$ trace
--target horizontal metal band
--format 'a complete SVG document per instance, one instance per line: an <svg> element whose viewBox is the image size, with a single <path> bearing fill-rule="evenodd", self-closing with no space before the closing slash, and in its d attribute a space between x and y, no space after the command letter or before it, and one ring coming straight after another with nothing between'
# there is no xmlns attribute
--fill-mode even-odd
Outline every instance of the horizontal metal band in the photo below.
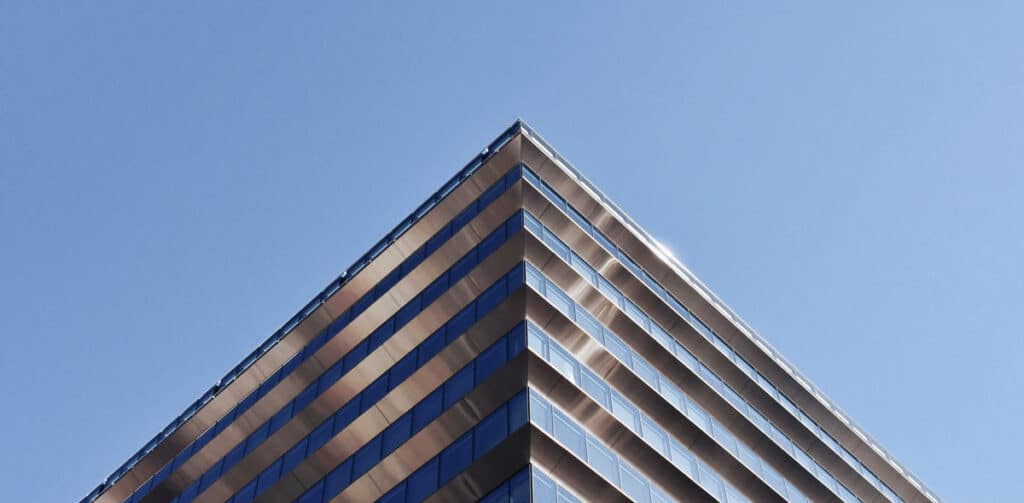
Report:
<svg viewBox="0 0 1024 503"><path fill-rule="evenodd" d="M347 374L230 470L225 473L194 501L198 502L223 501L251 480L318 424L335 411L458 312L522 259L522 235L521 231L507 241L465 277L458 282ZM360 339L369 332L361 332ZM294 473L302 473L299 466ZM333 441L320 450L325 450ZM348 351L346 347L339 355ZM384 407L377 408L386 411Z"/></svg>
<svg viewBox="0 0 1024 503"><path fill-rule="evenodd" d="M661 373L729 428L729 430L808 496L827 502L836 496L791 456L769 438L690 368L680 362L624 313L533 236L528 232L525 241L527 260L535 264L533 258L544 261L543 272L565 292L603 324L614 332ZM587 338L569 342L568 349L575 351L575 345L591 339L571 321L555 309L544 299L531 291L528 313L533 313L532 299L536 298L548 308L542 312L545 318L533 320L540 328L555 323L548 333L560 338L563 331ZM686 420L693 428L686 434L702 440L690 446L710 465L738 463L736 459L702 430ZM620 388L624 394L630 396L642 389L648 392L642 402L644 410L651 404L651 411L683 417L658 394L636 379L630 387ZM729 480L738 488L768 486L740 463L736 473L745 473L757 480ZM604 354L610 360L603 365L618 363L605 349L595 342L589 342L593 347L580 359L590 366L589 354ZM619 373L632 376L632 372L619 364ZM599 373L608 372L608 368L590 367ZM727 477L732 470L722 472ZM678 422L670 430L680 427ZM655 408L655 403L665 408Z"/></svg>
<svg viewBox="0 0 1024 503"><path fill-rule="evenodd" d="M506 172L518 163L521 135L517 134L503 148L399 237L373 261L349 280L301 323L245 370L127 472L95 499L101 503L119 503L159 470L176 455L216 422L237 403L255 389L269 376L319 334L319 332L377 283L421 245Z"/></svg>
<svg viewBox="0 0 1024 503"><path fill-rule="evenodd" d="M512 433L504 440L465 470L426 499L423 503L442 503L454 501L478 501L503 482L524 468L529 463L530 451L531 424L527 425Z"/></svg>
<svg viewBox="0 0 1024 503"><path fill-rule="evenodd" d="M696 356L799 446L809 454L863 501L875 501L884 497L880 492L747 375L740 370L694 328L648 289L645 285L610 255L530 184L523 184L524 207L539 219L625 295ZM586 281L572 268L542 245L546 252L542 269L566 292L572 296L596 316L609 309L619 314L603 320L607 326L627 338L630 345L664 373L675 378L682 372L683 388L692 391L705 408L766 459L809 496L818 493L824 486L747 419L739 414L702 380L654 340ZM804 489L800 481L808 477L816 483ZM762 453L758 446L763 445L768 452ZM537 242L536 238L528 238L526 243ZM785 468L795 464L798 468Z"/></svg>
<svg viewBox="0 0 1024 503"><path fill-rule="evenodd" d="M227 453L291 400L327 369L440 275L518 210L522 183L517 182L422 263L393 286L391 290L375 302L341 331L244 413L239 415L228 427L197 452L170 477L153 490L144 502L167 500L197 479ZM392 352L396 360L403 355Z"/></svg>
<svg viewBox="0 0 1024 503"><path fill-rule="evenodd" d="M330 501L334 503L343 502L362 502L375 501L454 441L485 417L526 387L526 354L525 350L475 388L464 398L371 469Z"/></svg>
<svg viewBox="0 0 1024 503"><path fill-rule="evenodd" d="M902 497L909 501L928 502L921 489L914 486L886 459L880 455L845 422L808 389L811 385L795 374L795 370L779 362L751 336L746 335L730 318L711 303L697 288L675 271L648 245L601 203L592 192L574 180L574 176L561 167L530 139L524 139L521 149L523 161L561 196L644 269L663 287L695 314L740 355L779 388L825 431L829 434ZM868 501L881 496L880 492L855 471L857 477L846 486L858 494L875 494ZM839 478L839 471L846 471L846 464L833 451L834 460L825 455L819 462ZM832 450L823 445L805 450L813 454L821 449Z"/></svg>

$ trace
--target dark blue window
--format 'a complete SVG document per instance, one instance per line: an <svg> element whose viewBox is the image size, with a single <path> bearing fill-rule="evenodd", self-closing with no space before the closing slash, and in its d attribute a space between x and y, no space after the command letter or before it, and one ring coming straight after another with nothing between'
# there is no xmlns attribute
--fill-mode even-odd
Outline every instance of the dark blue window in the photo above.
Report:
<svg viewBox="0 0 1024 503"><path fill-rule="evenodd" d="M314 381L301 392L295 399L294 411L297 412L301 410L313 400L317 395L317 386L318 382Z"/></svg>
<svg viewBox="0 0 1024 503"><path fill-rule="evenodd" d="M370 334L368 350L371 351L377 348L393 335L395 328L395 322L394 318L390 318Z"/></svg>
<svg viewBox="0 0 1024 503"><path fill-rule="evenodd" d="M241 489L234 498L233 503L250 503L254 500L255 496L256 484L257 480L253 480Z"/></svg>
<svg viewBox="0 0 1024 503"><path fill-rule="evenodd" d="M438 470L439 462L437 457L430 460L417 470L408 478L407 487L407 497L408 501L421 501L438 489Z"/></svg>
<svg viewBox="0 0 1024 503"><path fill-rule="evenodd" d="M525 469L512 477L509 481L509 503L530 503L530 469Z"/></svg>
<svg viewBox="0 0 1024 503"><path fill-rule="evenodd" d="M442 451L440 455L440 460L439 479L441 484L447 483L451 479L470 465L473 458L473 436L472 432L467 432Z"/></svg>
<svg viewBox="0 0 1024 503"><path fill-rule="evenodd" d="M412 412L404 414L392 424L386 428L382 434L382 456L387 456L410 438L412 421Z"/></svg>
<svg viewBox="0 0 1024 503"><path fill-rule="evenodd" d="M324 487L324 481L320 481L320 482L304 493L297 501L297 503L319 503L321 500Z"/></svg>
<svg viewBox="0 0 1024 503"><path fill-rule="evenodd" d="M487 257L503 243L506 238L503 225L486 237L479 243L478 248L480 257Z"/></svg>
<svg viewBox="0 0 1024 503"><path fill-rule="evenodd" d="M400 273L403 277L408 274L426 258L426 251L425 247L420 247L408 258L403 262L400 268Z"/></svg>
<svg viewBox="0 0 1024 503"><path fill-rule="evenodd" d="M450 281L453 283L461 279L473 269L477 264L477 250L475 249L470 251L457 262L453 266L450 271Z"/></svg>
<svg viewBox="0 0 1024 503"><path fill-rule="evenodd" d="M475 369L476 374L475 379L478 384L507 362L507 341L504 336L494 344L480 354L477 358Z"/></svg>
<svg viewBox="0 0 1024 503"><path fill-rule="evenodd" d="M292 413L294 402L290 402L271 418L270 425L270 432L275 432L282 426L292 417Z"/></svg>
<svg viewBox="0 0 1024 503"><path fill-rule="evenodd" d="M525 349L526 345L525 328L525 324L521 324L513 329L506 337L508 340L508 359L510 359L517 355Z"/></svg>
<svg viewBox="0 0 1024 503"><path fill-rule="evenodd" d="M442 389L437 389L426 397L413 408L413 430L418 431L435 419L440 415L443 406L442 393Z"/></svg>
<svg viewBox="0 0 1024 503"><path fill-rule="evenodd" d="M479 197L479 207L484 208L500 196L505 190L505 179L501 179L497 182Z"/></svg>
<svg viewBox="0 0 1024 503"><path fill-rule="evenodd" d="M391 288L399 281L401 274L400 269L397 268L380 281L374 289L376 298L378 298L388 291Z"/></svg>
<svg viewBox="0 0 1024 503"><path fill-rule="evenodd" d="M353 457L352 472L352 477L357 478L361 476L380 461L381 437L378 435L372 439L355 453Z"/></svg>
<svg viewBox="0 0 1024 503"><path fill-rule="evenodd" d="M329 368L320 378L320 389L326 390L331 385L336 382L342 376L343 370L343 361L338 361Z"/></svg>
<svg viewBox="0 0 1024 503"><path fill-rule="evenodd" d="M458 313L448 322L447 327L448 334L446 338L449 343L460 336L464 332L476 321L476 305L472 303Z"/></svg>
<svg viewBox="0 0 1024 503"><path fill-rule="evenodd" d="M352 469L352 461L350 457L337 467L331 471L325 479L324 494L327 496L332 496L339 493L350 484Z"/></svg>
<svg viewBox="0 0 1024 503"><path fill-rule="evenodd" d="M305 457L309 439L304 438L294 446L283 456L282 467L282 473L288 473L298 465Z"/></svg>
<svg viewBox="0 0 1024 503"><path fill-rule="evenodd" d="M477 305L479 313L486 313L501 302L507 295L507 278L502 277L480 295L477 301Z"/></svg>
<svg viewBox="0 0 1024 503"><path fill-rule="evenodd" d="M195 481L183 491L180 495L178 499L179 502L190 502L195 499L198 494L198 489L199 481Z"/></svg>
<svg viewBox="0 0 1024 503"><path fill-rule="evenodd" d="M396 329L403 327L407 323L415 317L420 311L421 296L417 296L399 310L394 317L395 317L395 325Z"/></svg>
<svg viewBox="0 0 1024 503"><path fill-rule="evenodd" d="M362 393L363 411L371 407L387 393L388 389L388 374L385 373L369 385L367 387Z"/></svg>
<svg viewBox="0 0 1024 503"><path fill-rule="evenodd" d="M329 440L332 435L333 421L333 417L330 417L322 423L311 433L309 442L309 453L312 454Z"/></svg>
<svg viewBox="0 0 1024 503"><path fill-rule="evenodd" d="M266 422L251 434L246 441L246 454L252 452L268 435L270 426L269 422Z"/></svg>
<svg viewBox="0 0 1024 503"><path fill-rule="evenodd" d="M508 492L509 486L508 481L506 481L486 495L486 496L479 501L479 503L508 503L509 494Z"/></svg>
<svg viewBox="0 0 1024 503"><path fill-rule="evenodd" d="M449 277L447 273L445 273L438 278L424 289L422 295L422 306L428 306L449 288Z"/></svg>
<svg viewBox="0 0 1024 503"><path fill-rule="evenodd" d="M451 377L443 386L444 392L444 409L447 410L453 404L459 400L474 388L474 365L471 363Z"/></svg>
<svg viewBox="0 0 1024 503"><path fill-rule="evenodd" d="M400 360L395 364L389 372L390 374L389 384L392 389L407 378L416 370L417 350L414 349L408 353Z"/></svg>
<svg viewBox="0 0 1024 503"><path fill-rule="evenodd" d="M507 406L503 406L482 420L474 429L475 444L474 451L474 457L478 458L502 441L508 434L508 415Z"/></svg>
<svg viewBox="0 0 1024 503"><path fill-rule="evenodd" d="M339 410L334 417L334 422L333 433L336 434L357 418L360 412L360 395L357 395L351 400L339 409Z"/></svg>
<svg viewBox="0 0 1024 503"><path fill-rule="evenodd" d="M422 366L442 350L446 342L446 327L442 326L424 341L419 347L417 358L417 365Z"/></svg>
<svg viewBox="0 0 1024 503"><path fill-rule="evenodd" d="M361 343L351 349L347 355L343 358L343 374L347 373L367 355L369 341L364 339Z"/></svg>
<svg viewBox="0 0 1024 503"><path fill-rule="evenodd" d="M220 475L223 468L223 459L204 473L200 478L199 491L202 491L209 487Z"/></svg>
<svg viewBox="0 0 1024 503"><path fill-rule="evenodd" d="M509 431L512 432L525 425L528 421L528 410L527 401L528 403L527 393L521 391L511 399L508 404L509 414Z"/></svg>
<svg viewBox="0 0 1024 503"><path fill-rule="evenodd" d="M257 486L256 493L261 493L267 489L277 481L279 477L282 460L279 458L270 466L263 471L259 476L257 480Z"/></svg>
<svg viewBox="0 0 1024 503"><path fill-rule="evenodd" d="M476 202L473 202L451 221L452 229L459 229L475 217L477 213L477 206Z"/></svg>
<svg viewBox="0 0 1024 503"><path fill-rule="evenodd" d="M379 499L378 498L377 503L404 503L406 499L406 485L403 483L395 487Z"/></svg>
<svg viewBox="0 0 1024 503"><path fill-rule="evenodd" d="M425 253L430 254L437 250L442 244L448 240L451 235L451 226L446 226L440 230L429 240L427 242L424 247Z"/></svg>

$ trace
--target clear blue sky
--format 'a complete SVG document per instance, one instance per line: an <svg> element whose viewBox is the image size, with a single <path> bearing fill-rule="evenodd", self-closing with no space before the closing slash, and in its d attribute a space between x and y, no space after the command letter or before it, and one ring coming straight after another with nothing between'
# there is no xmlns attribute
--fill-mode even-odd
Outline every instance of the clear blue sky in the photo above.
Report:
<svg viewBox="0 0 1024 503"><path fill-rule="evenodd" d="M84 495L515 119L522 116L691 268L904 463L949 501L991 501L1019 493L1024 342L1016 315L1024 298L1024 41L1021 2L819 2L667 2L663 5L529 2L461 3L306 2L64 3L6 1L0 5L0 296L4 325L0 370L1 479L7 501L68 501Z"/></svg>

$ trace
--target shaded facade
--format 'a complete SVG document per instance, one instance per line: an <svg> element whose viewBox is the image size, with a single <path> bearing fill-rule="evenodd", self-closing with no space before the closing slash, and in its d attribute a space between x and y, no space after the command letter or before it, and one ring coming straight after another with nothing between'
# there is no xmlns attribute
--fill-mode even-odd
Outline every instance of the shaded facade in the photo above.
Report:
<svg viewBox="0 0 1024 503"><path fill-rule="evenodd" d="M891 501L926 502L938 499L802 376L696 278L522 122L518 121L271 337L82 501L110 502L430 501Z"/></svg>

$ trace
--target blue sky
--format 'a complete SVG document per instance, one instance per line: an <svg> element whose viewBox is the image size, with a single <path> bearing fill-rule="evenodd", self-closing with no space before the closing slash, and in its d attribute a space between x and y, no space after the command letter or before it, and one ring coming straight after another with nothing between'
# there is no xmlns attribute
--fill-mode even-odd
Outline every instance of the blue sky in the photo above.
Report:
<svg viewBox="0 0 1024 503"><path fill-rule="evenodd" d="M0 480L10 501L66 501L81 497L253 348L516 118L523 117L692 269L886 447L948 501L992 501L1015 493L1021 437L1024 341L1016 317L1024 291L1024 120L1024 42L1020 2L778 2L554 3L468 2L140 3L0 2L0 297L6 333L0 355L0 393L5 399Z"/></svg>

